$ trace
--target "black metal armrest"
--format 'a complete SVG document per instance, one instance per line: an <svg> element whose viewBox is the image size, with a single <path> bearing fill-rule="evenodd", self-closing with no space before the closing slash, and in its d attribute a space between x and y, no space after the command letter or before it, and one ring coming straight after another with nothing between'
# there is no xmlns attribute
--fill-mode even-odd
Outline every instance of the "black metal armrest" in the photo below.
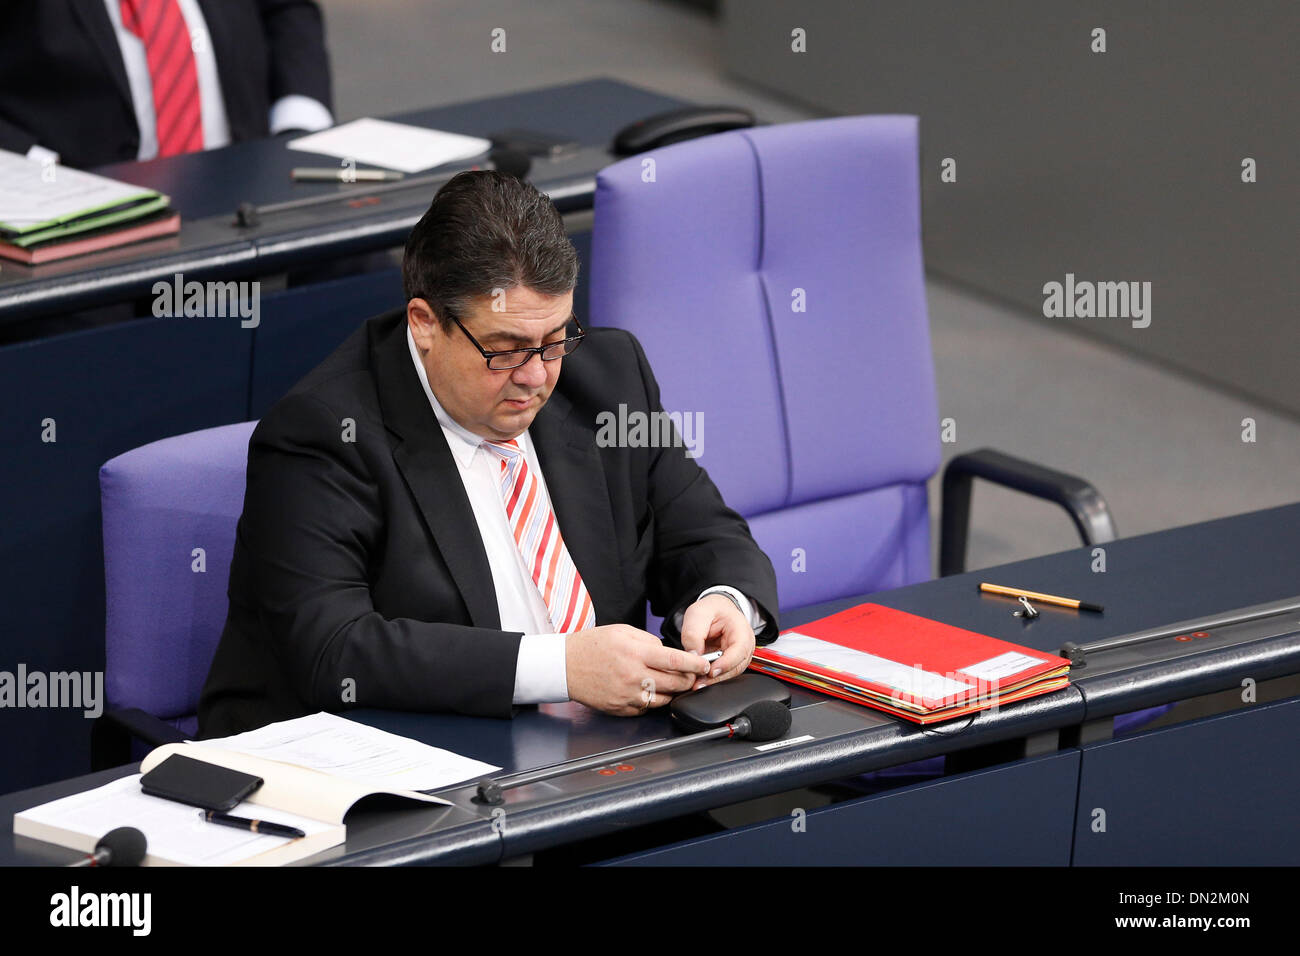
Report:
<svg viewBox="0 0 1300 956"><path fill-rule="evenodd" d="M96 771L132 762L131 741L136 738L153 747L169 743L183 742L190 739L178 729L153 715L136 708L106 711L93 723L91 735L91 770Z"/></svg>
<svg viewBox="0 0 1300 956"><path fill-rule="evenodd" d="M1113 519L1104 498L1092 485L1083 479L990 449L981 449L954 457L945 468L942 484L940 559L940 577L964 572L970 520L970 507L973 479L978 477L1059 504L1070 514L1085 546L1114 540L1117 536Z"/></svg>

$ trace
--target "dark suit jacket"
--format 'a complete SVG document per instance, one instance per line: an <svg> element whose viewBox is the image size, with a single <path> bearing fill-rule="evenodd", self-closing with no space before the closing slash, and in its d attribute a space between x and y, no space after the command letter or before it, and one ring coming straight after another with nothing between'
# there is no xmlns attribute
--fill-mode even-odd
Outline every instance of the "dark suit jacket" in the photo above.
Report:
<svg viewBox="0 0 1300 956"><path fill-rule="evenodd" d="M320 710L338 711L352 705L415 711L447 710L482 716L511 717L519 632L502 632L491 571L455 461L414 368L407 343L404 309L368 321L267 413L250 439L246 495L231 566L228 619L198 707L201 736L225 735ZM762 641L776 639L776 581L771 563L755 544L743 519L727 507L705 471L679 447L598 447L596 415L627 403L629 412L661 410L658 388L639 343L626 331L596 328L564 363L555 389L529 428L565 540L593 601L597 625L623 622L644 628L647 596L670 641L681 646L671 619L708 586L727 583L753 598L767 623ZM355 423L355 441L345 441L349 420Z"/></svg>
<svg viewBox="0 0 1300 956"><path fill-rule="evenodd" d="M0 148L24 154L34 143L58 152L64 164L84 168L137 158L139 133L120 50L103 0L8 0L0 11ZM267 136L270 105L282 96L294 93L314 98L331 109L331 87L320 9L311 0L199 0L216 62L233 142Z"/></svg>

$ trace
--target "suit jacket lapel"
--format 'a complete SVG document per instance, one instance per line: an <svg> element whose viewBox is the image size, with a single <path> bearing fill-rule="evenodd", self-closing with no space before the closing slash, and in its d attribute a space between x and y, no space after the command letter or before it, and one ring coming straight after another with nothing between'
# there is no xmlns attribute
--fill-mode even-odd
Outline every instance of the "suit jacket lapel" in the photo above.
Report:
<svg viewBox="0 0 1300 956"><path fill-rule="evenodd" d="M466 605L473 626L500 628L500 618L491 570L457 465L413 366L405 336L405 309L377 321L371 336L371 363L376 372L378 390L386 427L400 439L393 452L394 459L414 497L438 549Z"/></svg>
<svg viewBox="0 0 1300 956"><path fill-rule="evenodd" d="M535 446L555 513L567 548L593 601L597 624L614 623L620 619L611 612L625 604L611 504L603 469L596 446L594 429L584 428L572 413L572 403L556 389L534 420L529 432Z"/></svg>
<svg viewBox="0 0 1300 956"><path fill-rule="evenodd" d="M129 107L131 115L135 116L134 105L126 72L116 34L103 2L84 3L74 0L67 4L92 41L115 85Z"/></svg>

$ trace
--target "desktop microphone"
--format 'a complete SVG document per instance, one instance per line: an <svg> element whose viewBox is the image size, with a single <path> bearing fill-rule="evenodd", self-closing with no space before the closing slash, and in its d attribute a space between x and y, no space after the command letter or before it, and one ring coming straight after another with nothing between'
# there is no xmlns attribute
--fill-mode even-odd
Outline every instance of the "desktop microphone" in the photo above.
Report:
<svg viewBox="0 0 1300 956"><path fill-rule="evenodd" d="M789 730L793 717L787 705L777 700L763 699L750 704L738 716L718 727L697 733L608 752L590 757L573 760L535 771L527 771L505 777L480 781L475 800L495 806L504 802L504 791L555 777L668 750L698 742L722 737L766 741L781 737Z"/></svg>
<svg viewBox="0 0 1300 956"><path fill-rule="evenodd" d="M777 739L788 731L792 722L792 716L788 706L772 700L761 700L749 706L737 717L735 737L762 742Z"/></svg>
<svg viewBox="0 0 1300 956"><path fill-rule="evenodd" d="M489 154L488 158L494 169L504 174L523 180L531 168L532 161L529 155L521 151L507 148L495 148Z"/></svg>
<svg viewBox="0 0 1300 956"><path fill-rule="evenodd" d="M110 831L97 842L94 853L87 855L83 860L67 865L71 867L124 867L139 866L143 860L146 852L147 841L145 836L139 829L132 827L119 827Z"/></svg>
<svg viewBox="0 0 1300 956"><path fill-rule="evenodd" d="M432 193L449 181L458 173L475 167L408 177L398 181L354 191L335 191L281 202L259 205L249 202L240 203L236 211L234 225L245 228L255 228L262 225L264 217L305 208L351 202L363 198L418 189L422 190L421 196ZM531 168L532 160L526 153L508 148L491 149L486 158L487 165L504 174L523 180Z"/></svg>

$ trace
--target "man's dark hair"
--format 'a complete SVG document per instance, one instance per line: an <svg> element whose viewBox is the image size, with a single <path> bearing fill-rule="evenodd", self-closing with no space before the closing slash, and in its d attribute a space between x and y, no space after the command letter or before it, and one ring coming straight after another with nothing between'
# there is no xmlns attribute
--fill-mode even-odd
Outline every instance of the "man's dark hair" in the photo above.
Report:
<svg viewBox="0 0 1300 956"><path fill-rule="evenodd" d="M402 270L406 299L423 298L428 302L445 331L451 330L451 317L463 318L471 298L493 294L493 290L523 286L545 295L561 295L575 288L578 270L577 252L566 234L560 214L549 198L530 184L493 170L475 170L458 173L436 193L431 205L413 229L405 245Z"/></svg>

